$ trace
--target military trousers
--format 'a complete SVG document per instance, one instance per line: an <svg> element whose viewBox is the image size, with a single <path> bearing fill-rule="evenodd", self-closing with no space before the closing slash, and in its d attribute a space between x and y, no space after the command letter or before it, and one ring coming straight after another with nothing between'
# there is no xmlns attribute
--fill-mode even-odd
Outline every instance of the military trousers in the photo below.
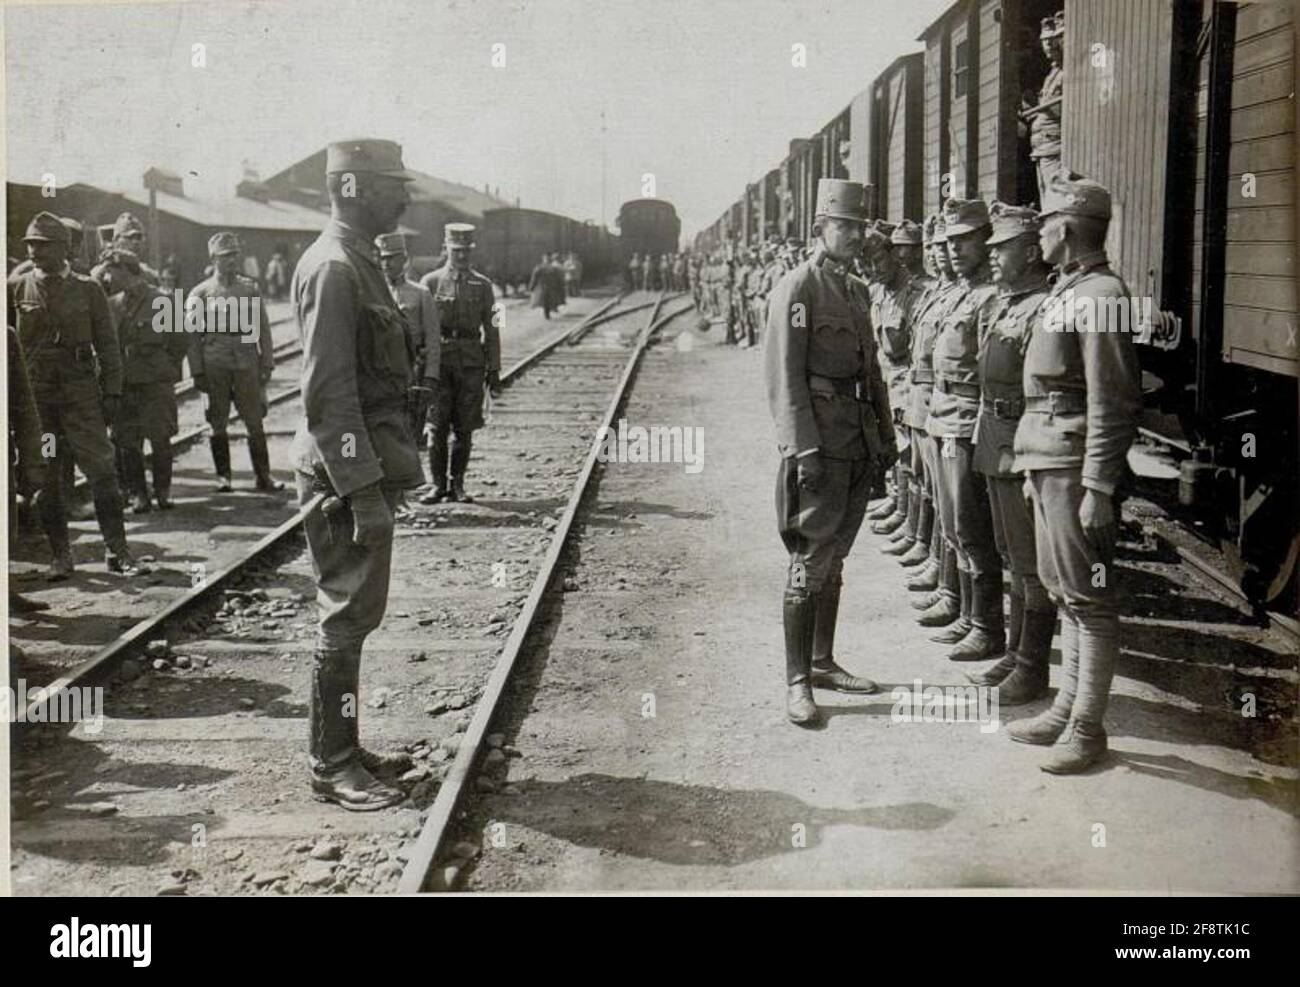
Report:
<svg viewBox="0 0 1300 987"><path fill-rule="evenodd" d="M109 439L106 423L98 397L71 402L47 401L37 397L38 413L43 434L54 436L54 452L57 463L61 465L68 453L92 485L112 480L116 484L116 464L114 448ZM50 495L52 485L57 486L61 469L48 469L43 497Z"/></svg>
<svg viewBox="0 0 1300 987"><path fill-rule="evenodd" d="M232 401L251 439L263 435L263 417L262 388L258 368L237 369L211 368L206 371L208 390L205 396L205 417L211 427L213 435L220 438L227 435L230 411Z"/></svg>
<svg viewBox="0 0 1300 987"><path fill-rule="evenodd" d="M996 550L987 490L982 475L973 470L974 445L969 438L945 437L938 439L938 465L939 511L944 523L944 538L948 545L957 552L959 567L977 576L1001 571L1001 561Z"/></svg>
<svg viewBox="0 0 1300 987"><path fill-rule="evenodd" d="M1038 574L1034 513L1024 494L1024 479L1019 475L1007 476L986 476L986 480L996 548L1010 576L1013 594L1023 597L1026 609L1040 611L1051 610L1051 605Z"/></svg>
<svg viewBox="0 0 1300 987"><path fill-rule="evenodd" d="M465 366L457 362L442 364L440 375L440 383L436 399L429 412L434 434L434 441L446 442L449 431L458 436L466 436L483 425L483 403L485 379L484 366Z"/></svg>
<svg viewBox="0 0 1300 987"><path fill-rule="evenodd" d="M1036 171L1038 185L1040 209L1048 183L1053 175L1060 169L1061 163L1059 154L1052 156L1046 156L1035 159Z"/></svg>
<svg viewBox="0 0 1300 987"><path fill-rule="evenodd" d="M113 424L113 435L118 444L126 449L139 450L146 438L154 452L170 449L170 438L178 433L178 415L174 387L170 381L155 381L144 383L129 383L125 385L117 417Z"/></svg>
<svg viewBox="0 0 1300 987"><path fill-rule="evenodd" d="M871 459L834 459L822 456L823 474L820 488L814 492L803 489L798 484L798 460L794 457L784 457L779 467L776 488L776 504L779 534L789 554L786 589L818 593L826 586L839 584L844 560L851 549L864 518L875 468Z"/></svg>

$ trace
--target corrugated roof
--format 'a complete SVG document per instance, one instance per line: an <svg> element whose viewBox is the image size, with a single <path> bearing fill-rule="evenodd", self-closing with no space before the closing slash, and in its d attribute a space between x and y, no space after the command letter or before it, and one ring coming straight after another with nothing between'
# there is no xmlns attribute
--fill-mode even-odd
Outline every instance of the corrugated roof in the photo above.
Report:
<svg viewBox="0 0 1300 987"><path fill-rule="evenodd" d="M481 217L487 210L512 206L513 204L467 186L408 168L417 177L408 187L413 201L428 200L441 202L463 213Z"/></svg>
<svg viewBox="0 0 1300 987"><path fill-rule="evenodd" d="M329 220L328 214L293 203L275 200L264 202L236 196L226 199L201 199L190 196L178 197L160 191L157 196L157 205L160 211L205 227L230 227L248 229L288 230L320 232ZM149 192L143 189L117 191L119 195L132 202L147 208L149 204Z"/></svg>

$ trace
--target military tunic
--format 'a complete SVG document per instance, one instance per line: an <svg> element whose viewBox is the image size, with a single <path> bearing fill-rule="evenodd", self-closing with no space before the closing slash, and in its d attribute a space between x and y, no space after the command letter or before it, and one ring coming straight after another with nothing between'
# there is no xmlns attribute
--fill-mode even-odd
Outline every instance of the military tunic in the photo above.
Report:
<svg viewBox="0 0 1300 987"><path fill-rule="evenodd" d="M500 373L500 343L493 289L489 279L474 270L461 271L447 264L423 277L421 284L434 297L441 334L440 375L441 384L433 417L436 440L450 429L458 435L466 435L483 426L483 391L486 373Z"/></svg>
<svg viewBox="0 0 1300 987"><path fill-rule="evenodd" d="M765 345L765 370L769 407L774 420L781 461L776 493L779 532L790 556L787 588L805 588L811 593L839 584L843 561L852 546L862 522L873 478L894 461L897 451L888 394L879 370L866 286L820 248L781 280L770 300ZM816 491L803 490L798 484L798 459L816 451L826 468L822 487Z"/></svg>
<svg viewBox="0 0 1300 987"><path fill-rule="evenodd" d="M192 289L186 308L199 329L193 336L189 353L191 375L206 377L205 416L215 437L227 436L231 401L250 435L263 435L263 388L274 369L273 342L270 323L256 281L237 273L230 285L223 285L214 273ZM257 329L239 323L247 318L254 319Z"/></svg>
<svg viewBox="0 0 1300 987"><path fill-rule="evenodd" d="M1050 178L1060 168L1062 103L1058 102L1052 106L1036 111L1030 125L1030 158L1034 161L1037 171L1040 199ZM1062 97L1064 76L1061 68L1053 66L1046 77L1038 95L1038 104Z"/></svg>
<svg viewBox="0 0 1300 987"><path fill-rule="evenodd" d="M395 283L390 283L390 291L404 317L408 334L408 350L413 354L411 385L422 386L422 381L440 381L441 333L437 307L430 292L417 283L404 276ZM409 401L408 410L412 434L418 442L422 434L428 409L428 397L411 397Z"/></svg>

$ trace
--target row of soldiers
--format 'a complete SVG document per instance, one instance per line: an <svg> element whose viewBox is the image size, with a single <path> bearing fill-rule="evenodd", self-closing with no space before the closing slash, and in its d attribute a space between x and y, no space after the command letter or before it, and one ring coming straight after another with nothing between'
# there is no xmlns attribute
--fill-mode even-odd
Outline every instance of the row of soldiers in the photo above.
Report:
<svg viewBox="0 0 1300 987"><path fill-rule="evenodd" d="M725 343L747 348L755 345L767 317L767 301L778 280L804 258L802 242L793 238L786 241L782 250L779 239L772 239L761 246L737 251L733 261L721 250L707 257L694 254L689 268L692 291L697 307L711 318L722 320L726 330Z"/></svg>
<svg viewBox="0 0 1300 987"><path fill-rule="evenodd" d="M687 290L687 258L685 254L665 253L661 255L633 253L627 263L625 270L625 287L629 290L646 290L680 292Z"/></svg>
<svg viewBox="0 0 1300 987"><path fill-rule="evenodd" d="M895 494L874 512L873 530L890 539L884 550L910 570L919 624L934 629L954 662L997 661L968 677L977 685L997 688L1001 705L1027 704L1048 694L1050 649L1058 616L1061 624L1061 681L1048 709L1008 727L1012 740L1061 747L1042 767L1052 773L1078 773L1099 761L1108 746L1103 721L1118 652L1118 621L1112 563L1118 532L1116 496L1140 410L1139 369L1129 325L1110 324L1128 313L1128 289L1108 265L1104 245L1111 214L1111 194L1096 182L1058 171L1044 188L1042 210L953 198L923 223L869 224L862 185L828 178L820 181L813 255L778 282L768 308L765 375L782 458L777 495L779 529L790 555L784 601L789 718L802 726L818 720L812 686L869 694L878 687L835 663L833 645L844 561L866 513L872 480L892 470ZM1004 608L1004 570L1009 572L1009 600Z"/></svg>

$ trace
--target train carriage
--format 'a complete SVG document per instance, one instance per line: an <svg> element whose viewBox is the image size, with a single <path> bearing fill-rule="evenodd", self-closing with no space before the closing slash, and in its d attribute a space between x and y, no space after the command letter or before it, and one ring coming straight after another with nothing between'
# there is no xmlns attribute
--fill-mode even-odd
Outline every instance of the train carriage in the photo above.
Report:
<svg viewBox="0 0 1300 987"><path fill-rule="evenodd" d="M630 200L621 206L618 218L618 223L624 256L629 258L633 253L643 255L647 253L656 254L675 253L679 248L681 224L674 207L668 201L652 198Z"/></svg>

